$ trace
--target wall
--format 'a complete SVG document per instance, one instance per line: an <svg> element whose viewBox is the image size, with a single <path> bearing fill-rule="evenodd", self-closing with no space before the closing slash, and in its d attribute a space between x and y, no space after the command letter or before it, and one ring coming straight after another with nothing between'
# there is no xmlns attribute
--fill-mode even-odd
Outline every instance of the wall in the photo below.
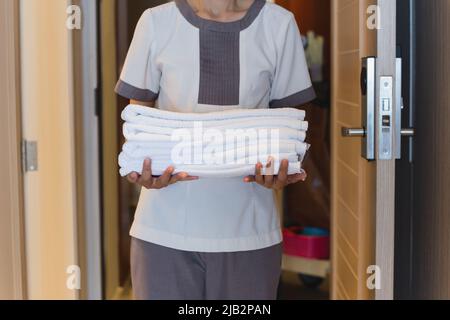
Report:
<svg viewBox="0 0 450 320"><path fill-rule="evenodd" d="M277 0L274 2L291 11L295 14L301 32L304 36L308 31L313 30L319 35L323 36L325 45L324 51L325 73L325 80L329 79L330 67L330 57L331 27L330 19L331 9L331 0Z"/></svg>
<svg viewBox="0 0 450 320"><path fill-rule="evenodd" d="M74 128L71 63L71 34L66 27L66 15L67 1L43 0L20 0L22 113L23 137L28 140L38 142L38 171L26 173L24 180L27 273L29 299L76 299L78 295L77 291L69 290L66 285L67 277L66 270L68 266L78 264L77 257L75 177Z"/></svg>
<svg viewBox="0 0 450 320"><path fill-rule="evenodd" d="M440 299L450 299L450 199L449 195L450 183L450 57L450 0L416 0L417 45L416 124L414 176L415 176L414 198L413 237L413 298Z"/></svg>

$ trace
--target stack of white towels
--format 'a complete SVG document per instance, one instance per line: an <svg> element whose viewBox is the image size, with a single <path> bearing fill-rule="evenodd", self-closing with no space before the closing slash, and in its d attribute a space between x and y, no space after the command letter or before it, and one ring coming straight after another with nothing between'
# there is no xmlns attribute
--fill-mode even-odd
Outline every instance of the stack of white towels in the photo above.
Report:
<svg viewBox="0 0 450 320"><path fill-rule="evenodd" d="M137 105L128 105L121 114L124 121L123 134L127 140L119 157L120 175L125 176L132 172L142 173L143 161L148 158L152 160L152 175L159 176L171 165L175 168L174 174L182 172L202 178L228 178L254 175L256 163L260 162L264 165L263 174L277 174L282 160L289 160L289 174L302 173L302 162L309 145L305 142L308 125L304 111L290 108L272 109L236 109L205 113L182 113L166 111Z"/></svg>

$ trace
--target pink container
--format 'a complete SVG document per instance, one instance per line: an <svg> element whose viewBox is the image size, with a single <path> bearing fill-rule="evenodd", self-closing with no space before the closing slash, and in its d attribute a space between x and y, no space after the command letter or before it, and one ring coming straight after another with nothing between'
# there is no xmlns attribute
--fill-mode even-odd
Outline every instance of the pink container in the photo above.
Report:
<svg viewBox="0 0 450 320"><path fill-rule="evenodd" d="M303 232L309 228L294 227L290 228L285 228L283 231L283 235L284 241L283 248L286 255L302 257L312 259L324 260L330 258L330 235L323 233L314 234ZM317 228L312 230L318 230Z"/></svg>

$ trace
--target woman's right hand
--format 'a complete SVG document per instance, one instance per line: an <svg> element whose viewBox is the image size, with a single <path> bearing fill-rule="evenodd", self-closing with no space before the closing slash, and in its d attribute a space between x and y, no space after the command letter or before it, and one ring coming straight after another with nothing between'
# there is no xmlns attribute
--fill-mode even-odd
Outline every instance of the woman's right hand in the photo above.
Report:
<svg viewBox="0 0 450 320"><path fill-rule="evenodd" d="M168 167L162 175L158 177L154 177L152 174L151 163L151 159L145 159L143 166L142 175L140 175L136 172L133 172L128 175L127 178L129 182L137 184L147 189L161 189L178 182L185 181L189 181L198 180L198 177L189 176L188 174L183 172L172 176L174 169L172 166Z"/></svg>

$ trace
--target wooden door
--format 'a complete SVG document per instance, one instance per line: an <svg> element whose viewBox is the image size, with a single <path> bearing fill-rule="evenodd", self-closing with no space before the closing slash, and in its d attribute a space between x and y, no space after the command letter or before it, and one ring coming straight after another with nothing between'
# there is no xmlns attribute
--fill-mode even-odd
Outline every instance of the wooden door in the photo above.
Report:
<svg viewBox="0 0 450 320"><path fill-rule="evenodd" d="M450 222L450 199L449 195L450 183L450 127L448 121L450 117L450 58L449 54L450 46L450 0L437 0L431 1L419 0L415 2L417 36L416 51L416 110L415 122L417 134L414 140L414 215L412 253L411 299L450 299L450 238L449 234Z"/></svg>
<svg viewBox="0 0 450 320"><path fill-rule="evenodd" d="M361 95L360 82L361 58L369 56L378 56L377 69L377 82L381 75L395 77L395 1L384 0L332 0L332 7L332 92L332 215L332 299L355 299L392 298L393 290L392 276L393 272L394 204L395 160L374 161L370 162L361 157L361 138L345 138L341 136L341 127L361 127ZM368 267L377 265L380 269L381 290L372 290L367 287L368 276ZM382 29L368 29L368 21L373 13L369 10L374 4L378 4L377 12Z"/></svg>
<svg viewBox="0 0 450 320"><path fill-rule="evenodd" d="M73 61L70 50L72 40L71 33L65 28L67 3L63 1L44 0L40 1L21 0L20 5L20 26L21 114L22 136L26 141L35 142L37 146L35 154L38 164L23 175L24 192L24 211L27 283L27 298L32 299L77 299L80 292L67 286L68 270L73 270L79 265L77 247L76 174L74 118L73 78L70 71Z"/></svg>

